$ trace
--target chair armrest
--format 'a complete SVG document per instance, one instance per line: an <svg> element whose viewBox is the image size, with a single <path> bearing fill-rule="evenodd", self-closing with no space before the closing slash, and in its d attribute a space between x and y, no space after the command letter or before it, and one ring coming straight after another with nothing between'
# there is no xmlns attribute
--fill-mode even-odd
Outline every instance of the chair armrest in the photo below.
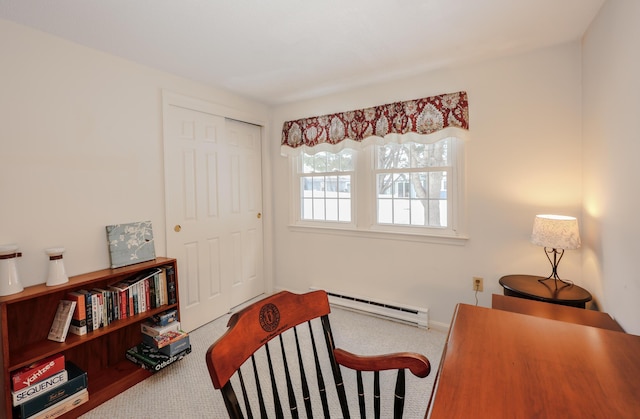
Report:
<svg viewBox="0 0 640 419"><path fill-rule="evenodd" d="M370 356L364 356L356 355L342 349L336 348L333 353L338 364L350 369L364 371L377 371L399 369L409 369L415 376L423 378L429 375L431 368L430 363L426 357L418 353L404 352Z"/></svg>

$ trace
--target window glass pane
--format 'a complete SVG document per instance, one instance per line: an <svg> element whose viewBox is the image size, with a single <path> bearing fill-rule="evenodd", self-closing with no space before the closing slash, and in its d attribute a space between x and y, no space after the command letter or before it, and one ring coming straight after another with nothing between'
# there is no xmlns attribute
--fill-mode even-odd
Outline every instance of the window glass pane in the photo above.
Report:
<svg viewBox="0 0 640 419"><path fill-rule="evenodd" d="M446 172L439 171L437 172L429 172L429 182L428 197L432 199L441 199L444 191L444 197L446 200L446 185L445 181L446 177Z"/></svg>
<svg viewBox="0 0 640 419"><path fill-rule="evenodd" d="M301 167L300 171L303 173L313 173L315 170L315 157L307 154L303 154L302 156L301 163Z"/></svg>
<svg viewBox="0 0 640 419"><path fill-rule="evenodd" d="M406 199L395 199L393 206L393 223L396 224L408 225L410 222L410 200Z"/></svg>
<svg viewBox="0 0 640 419"><path fill-rule="evenodd" d="M410 167L410 150L408 144L389 143L385 145L377 147L377 168L384 169L394 168L399 169Z"/></svg>
<svg viewBox="0 0 640 419"><path fill-rule="evenodd" d="M326 171L329 172L333 172L340 171L341 158L339 154L331 153L327 153L327 167Z"/></svg>
<svg viewBox="0 0 640 419"><path fill-rule="evenodd" d="M305 197L302 201L301 214L301 219L306 220L312 220L313 218L313 212L312 199L306 198Z"/></svg>
<svg viewBox="0 0 640 419"><path fill-rule="evenodd" d="M393 175L386 173L384 174L379 174L377 177L377 184L378 198L384 198L387 194L389 198L393 191Z"/></svg>
<svg viewBox="0 0 640 419"><path fill-rule="evenodd" d="M392 199L378 199L378 204L377 208L378 216L378 224L393 224L393 218Z"/></svg>
<svg viewBox="0 0 640 419"><path fill-rule="evenodd" d="M353 150L346 149L344 150L343 150L339 153L341 158L340 161L340 170L343 171L353 171L354 169L354 154Z"/></svg>
<svg viewBox="0 0 640 419"><path fill-rule="evenodd" d="M325 202L325 208L326 212L325 215L325 219L328 221L338 221L338 200L336 199L326 199Z"/></svg>
<svg viewBox="0 0 640 419"><path fill-rule="evenodd" d="M341 197L345 198L350 197L351 187L351 176L339 176L338 179L338 191L342 193L347 193L347 195L341 195Z"/></svg>
<svg viewBox="0 0 640 419"><path fill-rule="evenodd" d="M315 172L326 172L326 165L327 167L326 160L326 153L324 152L319 152L313 156L314 158L313 166Z"/></svg>
<svg viewBox="0 0 640 419"><path fill-rule="evenodd" d="M412 167L417 168L450 166L449 148L450 150L450 139L445 139L432 144L420 144L412 143L412 160L413 162Z"/></svg>
<svg viewBox="0 0 640 419"><path fill-rule="evenodd" d="M418 200L412 200L411 215L411 220L410 224L416 226L423 226L427 225L425 222L426 216L426 212L427 200L422 200L416 199Z"/></svg>
<svg viewBox="0 0 640 419"><path fill-rule="evenodd" d="M316 220L324 220L325 218L325 212L324 208L325 200L323 199L313 199L313 219Z"/></svg>
<svg viewBox="0 0 640 419"><path fill-rule="evenodd" d="M311 178L313 183L312 195L314 198L323 197L324 197L324 176L315 176Z"/></svg>
<svg viewBox="0 0 640 419"><path fill-rule="evenodd" d="M300 178L300 182L301 192L302 197L307 197L311 196L313 188L313 177L306 176Z"/></svg>
<svg viewBox="0 0 640 419"><path fill-rule="evenodd" d="M339 220L337 221L346 222L351 222L351 199L341 199L337 202L339 202L339 212L338 210Z"/></svg>

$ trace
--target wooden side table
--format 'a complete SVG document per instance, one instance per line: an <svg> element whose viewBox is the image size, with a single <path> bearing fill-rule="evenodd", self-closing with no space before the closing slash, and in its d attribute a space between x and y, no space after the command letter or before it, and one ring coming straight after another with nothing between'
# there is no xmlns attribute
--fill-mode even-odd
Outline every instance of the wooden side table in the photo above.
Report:
<svg viewBox="0 0 640 419"><path fill-rule="evenodd" d="M503 289L504 295L546 302L574 307L585 308L586 303L592 300L591 294L585 289L573 284L568 285L564 283L558 282L558 288L555 287L555 283L552 279L542 282L538 280L546 278L544 277L529 275L509 275L501 277L499 282Z"/></svg>
<svg viewBox="0 0 640 419"><path fill-rule="evenodd" d="M561 321L617 331L624 332L624 329L608 314L603 312L592 310L586 310L575 307L547 303L539 301L524 299L502 295L492 294L492 308L507 311Z"/></svg>

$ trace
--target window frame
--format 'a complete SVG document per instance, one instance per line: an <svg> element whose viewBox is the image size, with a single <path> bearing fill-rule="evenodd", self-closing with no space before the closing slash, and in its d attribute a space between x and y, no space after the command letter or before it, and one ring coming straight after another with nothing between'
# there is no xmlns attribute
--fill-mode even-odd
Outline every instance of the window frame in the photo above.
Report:
<svg viewBox="0 0 640 419"><path fill-rule="evenodd" d="M450 172L448 180L447 201L447 218L449 224L446 228L409 225L383 225L377 223L377 191L375 167L376 149L374 144L359 148L354 148L354 171L351 179L351 207L352 215L350 223L329 221L303 220L301 216L300 175L299 170L303 153L290 157L291 177L290 210L291 214L289 228L294 231L307 231L311 229L317 232L333 234L374 237L375 238L463 245L468 239L464 214L466 191L464 139L453 135L446 138L451 138Z"/></svg>
<svg viewBox="0 0 640 419"><path fill-rule="evenodd" d="M292 198L292 206L289 208L295 208L294 213L294 224L298 226L304 226L320 228L346 229L353 230L357 229L356 221L356 204L354 190L357 186L356 177L356 172L358 156L358 150L353 150L353 162L354 170L350 171L341 171L310 173L305 172L302 170L304 155L309 153L301 153L291 158L292 163L292 192L290 195ZM340 176L347 175L351 177L350 186L351 203L350 210L350 222L335 220L319 220L303 219L302 214L303 198L301 195L301 179L305 177L316 176Z"/></svg>

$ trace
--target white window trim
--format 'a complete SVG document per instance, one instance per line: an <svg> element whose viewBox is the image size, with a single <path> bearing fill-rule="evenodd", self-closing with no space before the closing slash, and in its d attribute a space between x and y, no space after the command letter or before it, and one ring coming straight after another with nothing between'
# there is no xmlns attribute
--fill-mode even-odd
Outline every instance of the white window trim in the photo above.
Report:
<svg viewBox="0 0 640 419"><path fill-rule="evenodd" d="M462 209L466 209L466 181L465 170L464 139L456 135L452 142L452 158L456 161L452 165L451 174L456 185L456 192L449 201L448 216L451 221L449 228L441 229L416 226L380 225L376 224L376 202L375 181L360 181L373 176L374 153L374 147L367 147L357 151L355 159L355 172L352 179L352 186L351 207L352 215L350 223L326 221L318 221L302 220L300 212L300 188L298 180L298 171L299 157L290 157L290 220L289 231L310 232L346 236L396 240L454 245L464 245L468 240L464 213ZM360 202L366 202L366 205L359 205Z"/></svg>

